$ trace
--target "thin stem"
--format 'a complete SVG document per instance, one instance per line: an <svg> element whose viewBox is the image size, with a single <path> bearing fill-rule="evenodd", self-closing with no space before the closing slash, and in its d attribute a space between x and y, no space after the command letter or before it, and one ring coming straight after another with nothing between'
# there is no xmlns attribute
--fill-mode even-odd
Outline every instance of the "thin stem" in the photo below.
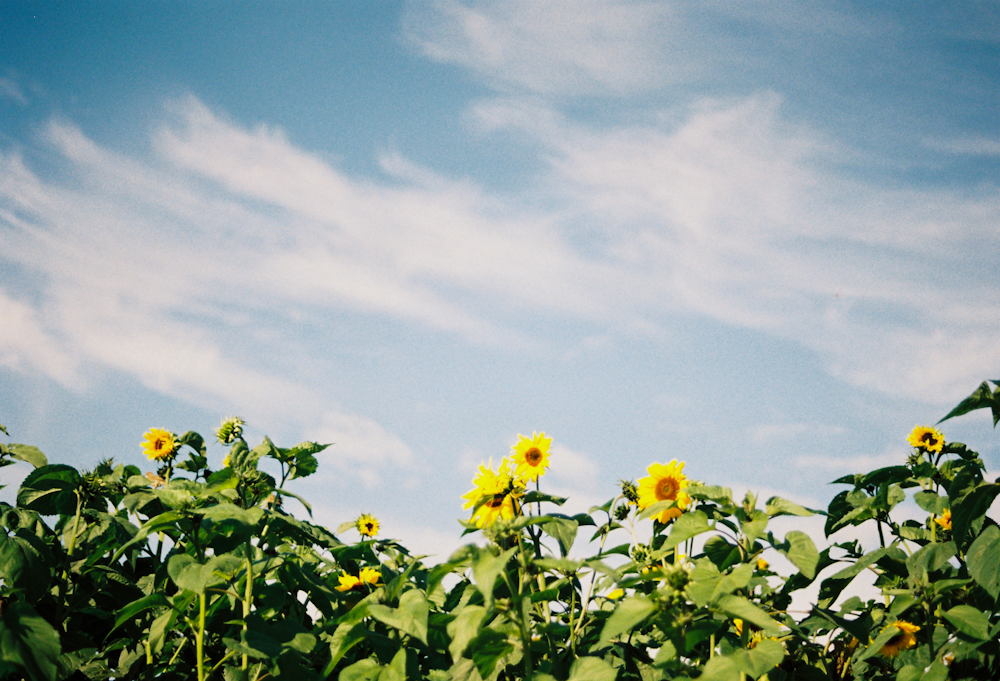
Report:
<svg viewBox="0 0 1000 681"><path fill-rule="evenodd" d="M204 639L206 611L206 595L203 591L199 596L199 612L198 629L196 643L197 669L198 681L205 681L204 658Z"/></svg>
<svg viewBox="0 0 1000 681"><path fill-rule="evenodd" d="M246 580L245 597L243 601L243 629L245 633L249 629L246 621L250 611L250 606L252 601L253 579L252 545L248 538L246 549ZM248 670L248 656L245 652L242 656L241 670Z"/></svg>

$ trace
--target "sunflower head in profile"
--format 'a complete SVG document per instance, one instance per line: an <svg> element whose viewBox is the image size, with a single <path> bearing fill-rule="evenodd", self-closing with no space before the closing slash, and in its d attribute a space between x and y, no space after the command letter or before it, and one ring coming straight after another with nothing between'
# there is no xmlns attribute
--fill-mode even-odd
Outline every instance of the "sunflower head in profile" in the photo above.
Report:
<svg viewBox="0 0 1000 681"><path fill-rule="evenodd" d="M173 434L164 429L156 428L152 428L144 434L144 440L141 445L149 460L167 461L172 458L177 447Z"/></svg>
<svg viewBox="0 0 1000 681"><path fill-rule="evenodd" d="M229 445L242 438L243 428L245 423L240 417L232 416L224 419L219 427L215 432L217 440L220 444Z"/></svg>
<svg viewBox="0 0 1000 681"><path fill-rule="evenodd" d="M371 537L376 536L379 530L379 520L374 516L368 513L360 515L354 524L362 536Z"/></svg>
<svg viewBox="0 0 1000 681"><path fill-rule="evenodd" d="M470 521L480 529L492 525L498 518L511 519L515 516L515 498L523 491L523 487L518 486L511 472L511 462L505 458L501 464L497 473L492 470L492 458L488 465L480 465L479 470L473 481L475 487L461 497L467 501L463 508L474 508Z"/></svg>
<svg viewBox="0 0 1000 681"><path fill-rule="evenodd" d="M684 462L679 462L675 459L666 464L653 463L647 470L649 476L638 480L638 504L641 511L660 501L674 501L676 505L661 512L656 518L661 523L665 524L679 517L691 502L691 498L683 491L688 485L688 479L683 473Z"/></svg>
<svg viewBox="0 0 1000 681"><path fill-rule="evenodd" d="M934 522L944 529L950 531L952 528L952 517L950 509L945 509L941 515L934 518Z"/></svg>
<svg viewBox="0 0 1000 681"><path fill-rule="evenodd" d="M358 579L362 584L377 585L381 576L380 570L370 567L365 567L360 570Z"/></svg>
<svg viewBox="0 0 1000 681"><path fill-rule="evenodd" d="M895 657L902 651L910 648L916 645L917 640L914 634L920 630L919 626L910 623L902 620L898 620L888 626L893 626L899 631L879 650L879 654L886 657Z"/></svg>
<svg viewBox="0 0 1000 681"><path fill-rule="evenodd" d="M933 427L919 425L914 427L911 433L907 438L908 443L912 446L927 452L941 453L944 445L944 437L942 433Z"/></svg>
<svg viewBox="0 0 1000 681"><path fill-rule="evenodd" d="M536 481L545 471L549 466L549 449L553 438L546 438L544 433L533 432L531 439L519 434L517 444L512 447L513 461L516 465L515 475L522 478L526 482Z"/></svg>
<svg viewBox="0 0 1000 681"><path fill-rule="evenodd" d="M344 592L350 591L362 587L362 583L359 578L346 573L345 573L338 576L339 584L336 588L337 591Z"/></svg>

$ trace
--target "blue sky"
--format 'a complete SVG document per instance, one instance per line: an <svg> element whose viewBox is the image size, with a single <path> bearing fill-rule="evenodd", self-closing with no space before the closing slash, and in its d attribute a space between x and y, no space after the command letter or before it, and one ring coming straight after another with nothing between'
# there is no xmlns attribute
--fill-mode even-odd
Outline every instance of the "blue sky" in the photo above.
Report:
<svg viewBox="0 0 1000 681"><path fill-rule="evenodd" d="M638 478L651 462L682 458L694 478L826 506L838 476L902 460L913 423L933 423L1000 366L1000 175L1000 3L582 2L438 2L144 3L3 3L0 18L0 416L15 441L37 444L54 460L88 468L104 455L140 465L140 437L150 426L209 434L223 416L242 415L251 441L267 433L281 446L308 439L330 442L319 473L298 487L333 526L364 511L379 515L386 533L433 552L458 542L461 499L480 460L503 457L519 434L543 430L556 441L549 486L581 510L612 497L618 478ZM945 435L977 447L996 470L999 450L988 417L980 413L945 425ZM16 487L20 466L2 481Z"/></svg>

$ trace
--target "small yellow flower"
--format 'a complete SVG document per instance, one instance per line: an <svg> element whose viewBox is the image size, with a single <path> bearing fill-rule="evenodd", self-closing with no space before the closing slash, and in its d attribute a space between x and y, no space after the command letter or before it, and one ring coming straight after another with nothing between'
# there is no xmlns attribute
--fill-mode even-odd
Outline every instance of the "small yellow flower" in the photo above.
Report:
<svg viewBox="0 0 1000 681"><path fill-rule="evenodd" d="M912 647L918 642L914 634L920 630L919 626L900 620L888 625L896 627L899 630L878 652L885 657L895 657L902 651Z"/></svg>
<svg viewBox="0 0 1000 681"><path fill-rule="evenodd" d="M935 517L934 522L944 529L950 531L952 528L952 517L950 509L945 509L943 513L939 516Z"/></svg>
<svg viewBox="0 0 1000 681"><path fill-rule="evenodd" d="M758 570L763 571L768 569L769 565L767 561L761 557L757 560L756 564Z"/></svg>
<svg viewBox="0 0 1000 681"><path fill-rule="evenodd" d="M688 479L683 473L684 462L679 462L675 459L665 465L657 463L650 465L647 470L649 476L638 480L639 509L643 510L655 503L668 500L676 502L676 506L665 510L657 516L658 521L665 524L679 517L691 502L690 497L682 490L688 486Z"/></svg>
<svg viewBox="0 0 1000 681"><path fill-rule="evenodd" d="M223 460L222 464L224 468L229 468L230 466L230 455L228 454L227 453Z"/></svg>
<svg viewBox="0 0 1000 681"><path fill-rule="evenodd" d="M361 580L357 577L345 573L338 576L339 584L335 589L341 592L346 592L363 586Z"/></svg>
<svg viewBox="0 0 1000 681"><path fill-rule="evenodd" d="M512 446L513 460L516 465L515 474L527 482L537 480L549 466L548 458L552 438L546 438L544 433L533 432L531 439L519 434L517 444Z"/></svg>
<svg viewBox="0 0 1000 681"><path fill-rule="evenodd" d="M624 595L624 590L620 588L616 588L607 594L606 598L610 600L617 600L621 599Z"/></svg>
<svg viewBox="0 0 1000 681"><path fill-rule="evenodd" d="M379 522L377 518L370 514L362 514L356 521L356 527L362 536L372 537L376 536L379 530Z"/></svg>
<svg viewBox="0 0 1000 681"><path fill-rule="evenodd" d="M738 636L742 636L743 630L743 626L744 624L742 619L738 618L734 618L733 621L734 627Z"/></svg>
<svg viewBox="0 0 1000 681"><path fill-rule="evenodd" d="M152 428L144 435L145 441L141 445L149 460L165 460L170 458L174 452L176 445L173 435L169 431L158 428Z"/></svg>
<svg viewBox="0 0 1000 681"><path fill-rule="evenodd" d="M913 430L907 439L908 443L915 447L925 451L939 453L942 451L944 443L944 437L942 433L933 427L917 425Z"/></svg>
<svg viewBox="0 0 1000 681"><path fill-rule="evenodd" d="M371 567L365 567L360 570L359 575L359 581L364 584L377 585L381 575L380 571Z"/></svg>

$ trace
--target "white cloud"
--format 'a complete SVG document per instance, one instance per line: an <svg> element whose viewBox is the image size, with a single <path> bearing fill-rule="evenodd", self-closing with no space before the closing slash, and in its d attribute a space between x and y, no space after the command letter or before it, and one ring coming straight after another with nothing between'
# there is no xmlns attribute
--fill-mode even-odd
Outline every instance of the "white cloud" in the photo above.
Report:
<svg viewBox="0 0 1000 681"><path fill-rule="evenodd" d="M691 72L695 66L667 62L665 45L684 41L684 33L673 28L675 11L669 4L654 2L620 2L616 0L589 0L567 3L521 0L502 3L469 3L456 0L435 0L412 5L403 24L406 37L433 61L458 64L479 74L500 88L512 86L543 94L626 94L654 89L680 72Z"/></svg>
<svg viewBox="0 0 1000 681"><path fill-rule="evenodd" d="M10 100L23 107L28 106L29 101L20 85L15 81L6 77L0 77L0 99L5 98Z"/></svg>

